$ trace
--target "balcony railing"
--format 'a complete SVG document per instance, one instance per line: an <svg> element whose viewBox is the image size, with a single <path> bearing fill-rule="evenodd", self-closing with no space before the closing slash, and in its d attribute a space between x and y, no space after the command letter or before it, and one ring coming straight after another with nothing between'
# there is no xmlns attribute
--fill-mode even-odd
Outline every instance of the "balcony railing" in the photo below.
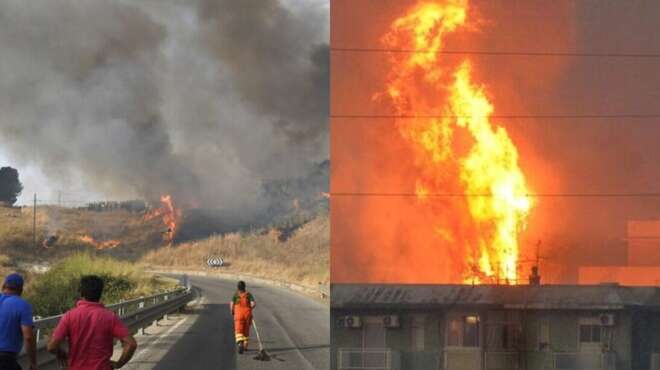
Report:
<svg viewBox="0 0 660 370"><path fill-rule="evenodd" d="M616 357L614 353L603 353L595 352L591 353L587 352L556 352L554 355L554 366L555 370L616 370Z"/></svg>
<svg viewBox="0 0 660 370"><path fill-rule="evenodd" d="M386 348L380 349L362 349L340 348L338 351L338 358L339 370L401 370L400 353Z"/></svg>
<svg viewBox="0 0 660 370"><path fill-rule="evenodd" d="M511 351L488 351L484 353L484 365L485 370L519 370L519 353Z"/></svg>

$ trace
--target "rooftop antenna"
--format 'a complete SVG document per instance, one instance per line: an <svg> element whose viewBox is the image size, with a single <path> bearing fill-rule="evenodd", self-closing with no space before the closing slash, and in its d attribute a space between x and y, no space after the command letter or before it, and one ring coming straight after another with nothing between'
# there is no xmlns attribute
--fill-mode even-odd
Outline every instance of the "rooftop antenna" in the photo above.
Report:
<svg viewBox="0 0 660 370"><path fill-rule="evenodd" d="M540 258L540 252L541 240L538 240L537 244L536 245L536 257L535 262L531 269L531 274L529 277L529 284L535 286L539 286L541 283L541 277L539 273Z"/></svg>

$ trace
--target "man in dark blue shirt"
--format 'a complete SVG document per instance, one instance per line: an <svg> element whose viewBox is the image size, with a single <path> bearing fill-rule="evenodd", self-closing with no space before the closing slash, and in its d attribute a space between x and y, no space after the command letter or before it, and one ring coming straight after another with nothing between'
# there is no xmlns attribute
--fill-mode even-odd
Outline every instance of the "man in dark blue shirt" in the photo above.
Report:
<svg viewBox="0 0 660 370"><path fill-rule="evenodd" d="M18 274L10 274L5 279L0 297L0 369L5 370L21 370L21 366L17 363L17 358L24 344L30 361L30 370L37 370L36 357L36 346L33 328L32 310L31 305L21 298L24 282L23 278Z"/></svg>

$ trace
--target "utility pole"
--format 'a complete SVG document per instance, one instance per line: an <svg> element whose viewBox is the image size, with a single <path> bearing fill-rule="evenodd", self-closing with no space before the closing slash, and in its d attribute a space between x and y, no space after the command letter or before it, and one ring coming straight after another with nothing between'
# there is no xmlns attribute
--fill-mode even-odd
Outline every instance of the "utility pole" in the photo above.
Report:
<svg viewBox="0 0 660 370"><path fill-rule="evenodd" d="M37 195L35 191L34 195L33 212L33 245L36 249L37 244L36 233L36 222L37 202Z"/></svg>

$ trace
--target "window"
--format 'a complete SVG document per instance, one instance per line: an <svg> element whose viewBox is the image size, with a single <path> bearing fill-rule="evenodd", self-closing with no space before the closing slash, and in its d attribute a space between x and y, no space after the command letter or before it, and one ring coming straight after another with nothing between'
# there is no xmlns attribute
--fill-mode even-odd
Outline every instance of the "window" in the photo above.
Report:
<svg viewBox="0 0 660 370"><path fill-rule="evenodd" d="M386 348L386 330L382 322L370 322L368 321L363 324L363 348Z"/></svg>
<svg viewBox="0 0 660 370"><path fill-rule="evenodd" d="M386 368L386 358L384 357L382 352L372 352L367 350L381 350L386 348L386 329L383 323L382 317L365 317L363 324L363 349L366 350L362 358L362 366L366 368Z"/></svg>
<svg viewBox="0 0 660 370"><path fill-rule="evenodd" d="M473 315L465 316L450 318L448 322L447 335L447 345L457 347L479 347L479 316Z"/></svg>
<svg viewBox="0 0 660 370"><path fill-rule="evenodd" d="M412 322L412 347L414 351L424 351L424 345L425 329L424 331L425 320L424 316L414 316Z"/></svg>
<svg viewBox="0 0 660 370"><path fill-rule="evenodd" d="M519 343L520 337L522 334L520 325L513 323L487 323L485 326L485 333L484 344L487 349L492 350L509 350L516 349Z"/></svg>
<svg viewBox="0 0 660 370"><path fill-rule="evenodd" d="M550 330L548 321L544 321L539 324L537 330L538 330L537 335L537 343L536 348L540 351L550 351Z"/></svg>
<svg viewBox="0 0 660 370"><path fill-rule="evenodd" d="M579 329L580 331L579 335L581 343L601 343L601 334L602 326L598 325L580 325Z"/></svg>

